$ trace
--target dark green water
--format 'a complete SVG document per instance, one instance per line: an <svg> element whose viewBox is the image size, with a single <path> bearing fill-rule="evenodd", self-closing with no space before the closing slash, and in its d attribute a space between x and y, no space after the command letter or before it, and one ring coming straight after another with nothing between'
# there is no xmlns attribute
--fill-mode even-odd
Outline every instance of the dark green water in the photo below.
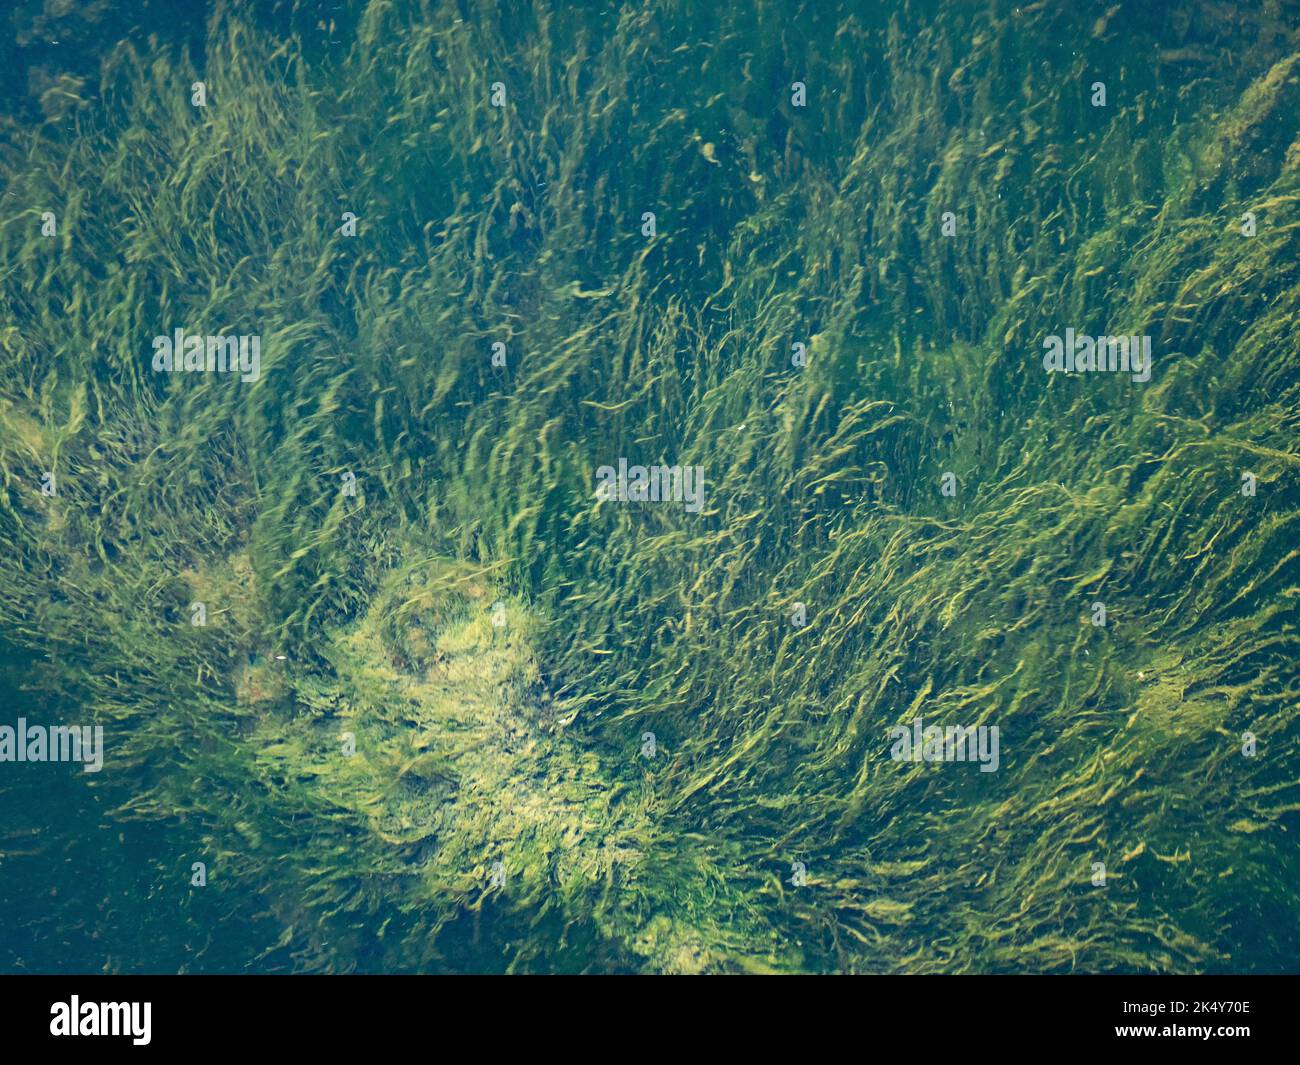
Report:
<svg viewBox="0 0 1300 1065"><path fill-rule="evenodd" d="M1300 615L1300 257L1300 6L1288 0L1235 4L810 3L597 5L406 3L32 3L7 11L0 121L0 724L102 726L104 766L0 759L0 967L31 972L455 971L572 972L1294 972L1300 940ZM222 337L257 338L257 363L216 373ZM191 371L156 361L178 331L205 339ZM673 467L644 499L626 498L635 466Z"/></svg>

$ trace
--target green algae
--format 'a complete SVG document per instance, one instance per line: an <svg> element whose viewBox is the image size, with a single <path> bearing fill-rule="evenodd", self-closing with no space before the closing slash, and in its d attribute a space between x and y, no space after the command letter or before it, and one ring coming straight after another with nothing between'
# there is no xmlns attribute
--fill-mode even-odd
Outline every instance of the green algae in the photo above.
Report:
<svg viewBox="0 0 1300 1065"><path fill-rule="evenodd" d="M562 15L543 5L366 4L342 46L326 47L308 19L275 33L237 4L211 18L201 67L173 49L126 42L105 61L99 94L59 108L59 123L4 129L0 223L0 508L6 645L40 655L20 684L108 726L112 764L96 782L120 821L185 822L198 834L174 866L204 858L221 904L271 927L249 968L733 971L1166 971L1291 969L1300 939L1296 704L1298 315L1295 26L1268 4L1240 8L1229 26L1201 3L1156 16L1039 4L757 5L738 13L673 2ZM163 383L149 371L148 339L180 323L263 335L263 379L246 386L199 375ZM592 471L631 451L707 466L705 513L597 506ZM1151 384L1042 372L1040 339L1067 326L1152 335L1157 353ZM888 728L916 717L1000 725L1006 749L998 774L888 761ZM213 919L176 871L155 885L199 929ZM188 87L202 78L211 106L191 108ZM793 80L810 86L806 110L789 106ZM1092 81L1108 83L1108 107L1088 106ZM59 236L39 236L41 211L57 212ZM187 625L192 601L208 603L208 626ZM337 233L346 210L361 218L358 238ZM38 493L42 471L58 471L58 496ZM494 81L507 85L508 107L487 106ZM659 216L653 243L638 230L646 210Z"/></svg>

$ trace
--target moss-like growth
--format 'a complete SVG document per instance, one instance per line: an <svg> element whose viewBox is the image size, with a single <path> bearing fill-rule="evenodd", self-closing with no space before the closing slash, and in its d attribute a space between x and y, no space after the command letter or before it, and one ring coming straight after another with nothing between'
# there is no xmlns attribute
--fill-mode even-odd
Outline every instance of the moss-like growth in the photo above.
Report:
<svg viewBox="0 0 1300 1065"><path fill-rule="evenodd" d="M1143 5L961 4L704 6L671 1L562 14L549 5L359 4L334 28L232 2L213 13L201 54L130 38L105 58L98 87L42 124L10 122L0 148L0 606L11 703L107 726L105 771L77 785L123 833L161 825L143 892L174 907L151 955L91 952L94 968L878 971L1275 971L1294 967L1300 940L1296 689L1300 430L1300 182L1291 127L1300 36L1270 5ZM598 504L593 472L620 457L705 465L705 510ZM174 329L261 334L261 379L153 373L149 341ZM889 728L915 718L1002 729L1000 770L889 760ZM1043 371L1042 338L1066 329L1152 337L1152 380ZM38 885L55 860L14 828L3 867ZM39 931L6 964L44 956ZM211 870L204 892L187 887L200 855ZM20 811L25 793L0 781L0 803ZM244 934L211 943L221 920Z"/></svg>

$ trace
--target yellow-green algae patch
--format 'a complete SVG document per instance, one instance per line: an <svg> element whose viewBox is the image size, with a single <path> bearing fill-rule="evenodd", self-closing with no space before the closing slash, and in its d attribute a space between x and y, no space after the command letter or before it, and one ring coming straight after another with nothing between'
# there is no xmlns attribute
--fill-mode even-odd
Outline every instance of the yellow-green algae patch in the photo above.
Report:
<svg viewBox="0 0 1300 1065"><path fill-rule="evenodd" d="M269 660L242 668L236 685L242 699L268 707L242 741L262 780L295 788L295 803L363 828L398 864L405 906L430 913L430 951L443 924L489 905L538 919L554 913L561 938L570 924L590 923L627 957L656 971L772 970L797 967L797 952L764 950L755 915L745 916L704 841L682 846L669 880L656 847L663 808L651 767L630 764L614 770L565 730L572 712L545 688L533 646L530 610L516 598L506 596L470 566L425 558L389 575L358 622L325 632L319 674ZM271 708L288 685L298 710L289 721ZM322 938L310 948L329 956L331 944Z"/></svg>

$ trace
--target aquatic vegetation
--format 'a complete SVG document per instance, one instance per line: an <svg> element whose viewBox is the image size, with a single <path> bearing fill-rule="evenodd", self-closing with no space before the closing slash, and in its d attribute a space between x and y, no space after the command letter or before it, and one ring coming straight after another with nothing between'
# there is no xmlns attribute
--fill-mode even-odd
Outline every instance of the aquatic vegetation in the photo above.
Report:
<svg viewBox="0 0 1300 1065"><path fill-rule="evenodd" d="M819 971L823 972L1293 970L1300 942L1300 733L1297 726L1300 576L1300 210L1300 27L1274 3L1130 10L1108 5L754 3L736 11L673 0L573 12L544 3L371 3L326 26L305 5L279 21L234 2L211 16L202 52L132 35L106 54L99 79L0 129L0 615L9 705L105 727L104 771L58 784L94 801L96 834L134 833L151 858L90 880L141 894L139 909L103 909L98 932L125 945L55 962L37 920L1 964L140 969ZM20 912L58 869L59 830L43 832L27 779L0 775L0 882ZM620 457L703 470L702 506L602 503L599 470ZM892 731L914 722L1000 730L999 768L889 758ZM1148 375L1045 372L1044 341L1068 334L1149 340ZM259 374L154 372L152 341L260 336ZM136 946L115 925L146 921Z"/></svg>

